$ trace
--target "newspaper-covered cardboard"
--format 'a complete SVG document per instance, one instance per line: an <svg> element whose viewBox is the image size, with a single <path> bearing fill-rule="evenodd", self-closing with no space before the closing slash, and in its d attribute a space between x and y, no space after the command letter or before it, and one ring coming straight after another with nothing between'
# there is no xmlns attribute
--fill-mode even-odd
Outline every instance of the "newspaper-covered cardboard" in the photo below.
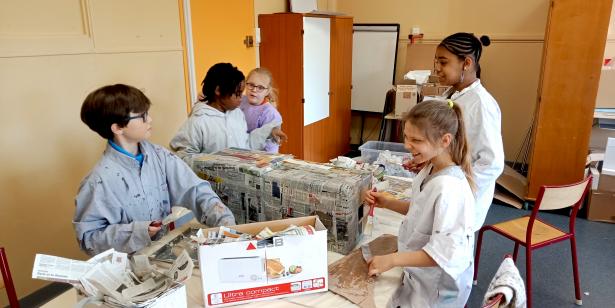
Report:
<svg viewBox="0 0 615 308"><path fill-rule="evenodd" d="M361 191L368 188L371 182L371 174L366 171L334 167L292 159L287 155L274 155L263 152L234 149L227 149L216 153L202 157L194 162L193 168L198 175L210 181L215 191L225 204L230 208L239 224L306 216L317 215L329 231L329 250L345 254L352 250L360 238L362 232L361 223L363 216L363 209L361 205ZM260 164L261 161L273 162L266 165Z"/></svg>
<svg viewBox="0 0 615 308"><path fill-rule="evenodd" d="M329 232L328 245L329 250L345 254L351 251L360 239L362 233L361 222L363 215L361 204L361 192L369 187L371 183L371 173L359 170L331 167L294 160L286 160L278 168L264 175L263 195L262 199L265 217L268 220L317 215Z"/></svg>

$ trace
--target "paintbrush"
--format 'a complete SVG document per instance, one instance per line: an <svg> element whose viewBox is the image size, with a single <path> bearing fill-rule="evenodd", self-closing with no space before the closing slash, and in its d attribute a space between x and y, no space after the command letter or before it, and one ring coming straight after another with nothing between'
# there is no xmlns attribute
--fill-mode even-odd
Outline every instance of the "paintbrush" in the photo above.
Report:
<svg viewBox="0 0 615 308"><path fill-rule="evenodd" d="M364 234L371 236L373 231L374 219L374 211L375 203L371 203L373 204L370 204L369 212L368 213L366 225L364 230ZM375 192L377 191L376 188L373 188L372 191Z"/></svg>

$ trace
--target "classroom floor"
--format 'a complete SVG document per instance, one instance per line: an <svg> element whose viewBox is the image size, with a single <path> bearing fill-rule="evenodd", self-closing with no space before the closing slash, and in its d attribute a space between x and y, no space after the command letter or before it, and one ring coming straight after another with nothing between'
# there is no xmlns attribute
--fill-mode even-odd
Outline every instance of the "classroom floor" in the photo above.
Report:
<svg viewBox="0 0 615 308"><path fill-rule="evenodd" d="M579 261L580 282L582 294L583 307L615 307L615 298L614 285L615 267L615 224L595 222L589 221L583 218L577 218L576 224L577 232L577 250ZM572 265L569 241L564 241L533 251L532 260L533 307L580 307L575 305ZM467 307L480 307L488 285L505 255L513 252L514 246L513 242L492 232L485 232L483 239L483 244L479 268L478 285L474 286L468 302ZM530 212L497 204L493 204L489 212L485 224L491 224L529 214ZM565 229L568 225L569 216L542 212L540 217L558 227ZM521 246L516 264L525 282L525 253Z"/></svg>

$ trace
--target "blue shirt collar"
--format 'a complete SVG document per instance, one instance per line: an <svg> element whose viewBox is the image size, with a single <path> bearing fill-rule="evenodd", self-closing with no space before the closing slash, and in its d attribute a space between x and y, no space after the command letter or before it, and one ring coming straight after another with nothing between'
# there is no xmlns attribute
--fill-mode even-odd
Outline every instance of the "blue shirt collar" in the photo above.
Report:
<svg viewBox="0 0 615 308"><path fill-rule="evenodd" d="M130 153L124 149L120 146L115 143L110 139L109 138L108 143L112 148L121 153L125 155L138 161L140 165L141 166L142 166L144 159L144 157L142 153L137 154L136 156L131 153Z"/></svg>

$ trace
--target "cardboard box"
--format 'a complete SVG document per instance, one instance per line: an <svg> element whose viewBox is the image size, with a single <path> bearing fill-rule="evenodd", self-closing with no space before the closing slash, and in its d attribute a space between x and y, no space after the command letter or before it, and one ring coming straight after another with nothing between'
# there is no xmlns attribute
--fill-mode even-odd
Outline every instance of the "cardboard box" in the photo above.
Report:
<svg viewBox="0 0 615 308"><path fill-rule="evenodd" d="M214 190L233 213L238 224L317 215L329 231L329 250L345 254L351 251L360 239L362 232L360 222L363 217L361 202L361 192L371 185L371 172L333 167L286 158L266 167L257 167L255 162L261 160L263 154L259 152L234 149L227 149L214 154L203 156L194 162L193 168L198 175L210 181Z"/></svg>
<svg viewBox="0 0 615 308"><path fill-rule="evenodd" d="M604 168L602 174L599 174L599 178L593 178L598 182L597 186L597 190L605 192L615 192L615 176L613 175L609 175L604 173ZM592 187L594 186L593 184Z"/></svg>
<svg viewBox="0 0 615 308"><path fill-rule="evenodd" d="M445 93L448 88L449 90L449 86L445 86L434 83L428 83L421 85L421 94L423 97L428 96L441 96Z"/></svg>
<svg viewBox="0 0 615 308"><path fill-rule="evenodd" d="M400 84L395 86L395 90L396 94L395 99L395 106L394 113L396 117L401 117L405 113L409 111L413 106L417 104L418 98L418 90L417 85L412 85Z"/></svg>
<svg viewBox="0 0 615 308"><path fill-rule="evenodd" d="M604 159L599 181L598 190L608 192L615 192L615 138L608 138L607 144L604 156Z"/></svg>
<svg viewBox="0 0 615 308"><path fill-rule="evenodd" d="M328 230L328 249L343 254L349 253L359 241L362 234L360 222L363 217L361 195L362 190L369 189L372 176L370 172L311 164L293 160L283 162L278 168L267 173L263 177L263 194L261 200L266 220L273 220L291 217L299 217L316 215Z"/></svg>
<svg viewBox="0 0 615 308"><path fill-rule="evenodd" d="M222 201L233 213L238 224L262 221L266 220L262 200L263 175L277 167L283 160L292 158L292 155L280 154L271 154L266 152L237 149L225 149L210 155L204 155L194 160L193 169L198 176L209 181Z"/></svg>
<svg viewBox="0 0 615 308"><path fill-rule="evenodd" d="M587 218L588 220L606 222L615 223L615 192L606 192L598 190L592 190L591 194L590 205L589 205Z"/></svg>
<svg viewBox="0 0 615 308"><path fill-rule="evenodd" d="M199 261L201 265L201 275L205 307L221 307L263 300L328 291L327 240L327 230L317 216L304 217L234 226L233 229L247 233L256 234L266 227L275 232L284 229L292 224L300 226L311 225L316 229L315 234L300 236L295 235L275 237L270 240L230 242L213 245L200 245L199 250ZM300 266L302 271L294 274L290 273L290 266ZM204 234L214 229L204 230Z"/></svg>

